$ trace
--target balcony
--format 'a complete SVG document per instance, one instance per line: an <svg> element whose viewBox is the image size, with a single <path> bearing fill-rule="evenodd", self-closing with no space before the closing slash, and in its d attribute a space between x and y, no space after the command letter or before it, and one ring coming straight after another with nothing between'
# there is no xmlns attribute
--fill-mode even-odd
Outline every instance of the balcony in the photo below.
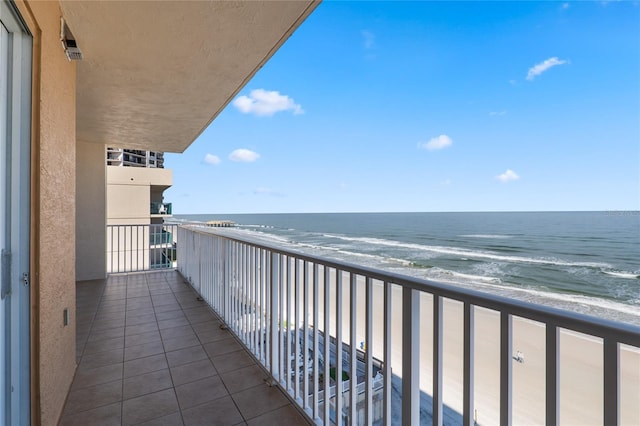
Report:
<svg viewBox="0 0 640 426"><path fill-rule="evenodd" d="M168 216L172 215L172 203L151 202L150 209L150 214L153 215L159 215Z"/></svg>
<svg viewBox="0 0 640 426"><path fill-rule="evenodd" d="M144 423L175 425L234 424L268 424L308 425L307 421L278 387L270 387L265 383L266 373L229 331L220 328L221 321L176 271L167 271L113 275L103 281L77 282L77 348L78 368L69 394L60 425L130 425Z"/></svg>
<svg viewBox="0 0 640 426"><path fill-rule="evenodd" d="M79 378L84 368L102 368L101 361L91 361L92 352L100 359L114 357L123 365L122 386L151 387L156 394L154 375L140 381L128 378L126 364L140 357L163 355L169 375L159 379L167 387L171 376L176 400L167 392L170 407L179 407L184 423L189 425L191 402L182 403L180 380L173 379L172 352L185 351L193 345L199 357L188 363L211 362L234 402L234 394L225 381L225 366L218 368L217 357L248 358L272 387L255 384L254 404L259 405L277 390L290 415L305 413L291 422L312 419L315 424L548 424L640 424L637 402L640 394L640 327L608 321L334 261L235 238L206 227L181 226L172 230L176 243L178 271L110 276L106 288L87 291L104 294L99 306L94 294L89 312L81 311L88 321L95 317L91 330L79 328ZM137 392L118 391L114 385L113 415L120 413L122 424L137 418L123 397L142 398ZM233 356L209 339L212 334L236 348ZM102 339L114 339L114 354L108 354L90 331ZM216 416L202 407L204 425ZM73 388L69 400L73 411L73 398L87 398ZM235 403L244 419L253 422L242 411L241 403ZM156 344L145 342L147 332ZM66 412L67 419L80 412ZM102 401L101 409L113 403ZM201 403L208 408L213 400ZM87 380L94 385L93 373ZM122 257L114 251L109 256Z"/></svg>

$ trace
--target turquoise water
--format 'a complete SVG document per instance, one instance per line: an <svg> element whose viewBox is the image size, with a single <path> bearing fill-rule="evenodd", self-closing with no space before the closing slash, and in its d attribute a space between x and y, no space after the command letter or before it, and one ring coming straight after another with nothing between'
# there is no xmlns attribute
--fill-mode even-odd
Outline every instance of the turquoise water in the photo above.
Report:
<svg viewBox="0 0 640 426"><path fill-rule="evenodd" d="M222 230L308 253L451 284L622 321L640 324L640 212L625 212L473 213L358 213L302 214L192 215L176 215L175 219L201 221L224 219L235 221L239 226L233 230Z"/></svg>

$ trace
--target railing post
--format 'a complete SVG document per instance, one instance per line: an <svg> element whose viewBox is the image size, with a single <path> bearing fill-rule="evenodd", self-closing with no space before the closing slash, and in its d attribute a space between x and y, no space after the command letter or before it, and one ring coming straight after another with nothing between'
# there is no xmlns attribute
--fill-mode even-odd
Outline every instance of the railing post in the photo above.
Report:
<svg viewBox="0 0 640 426"><path fill-rule="evenodd" d="M464 347L463 370L463 425L468 426L472 426L474 423L474 337L474 306L468 302L464 302Z"/></svg>
<svg viewBox="0 0 640 426"><path fill-rule="evenodd" d="M280 318L278 317L279 307L279 255L274 252L270 252L270 270L271 272L269 285L270 293L270 331L271 329L270 338L271 342L270 346L271 352L271 358L270 367L271 379L276 383L280 381L279 373L279 350L280 346L278 337L279 333L279 324Z"/></svg>
<svg viewBox="0 0 640 426"><path fill-rule="evenodd" d="M443 378L443 298L437 294L433 294L433 375L432 389L433 393L432 408L432 417L434 426L441 426L443 423L443 394L442 390Z"/></svg>
<svg viewBox="0 0 640 426"><path fill-rule="evenodd" d="M500 426L510 426L512 423L512 367L513 363L512 356L512 316L506 311L500 312Z"/></svg>
<svg viewBox="0 0 640 426"><path fill-rule="evenodd" d="M349 416L351 425L357 425L358 418L357 417L357 360L357 339L356 335L357 331L357 324L356 320L357 316L357 276L352 272L350 272L350 357L350 399Z"/></svg>
<svg viewBox="0 0 640 426"><path fill-rule="evenodd" d="M408 287L403 287L403 327L402 356L403 360L402 365L402 425L418 426L420 422L420 400L419 375L414 373L421 371L419 369L420 344L419 340L420 306L420 297L419 292Z"/></svg>
<svg viewBox="0 0 640 426"><path fill-rule="evenodd" d="M372 390L373 378L373 308L373 286L371 277L366 277L365 282L365 343L366 347L365 352L365 358L366 362L365 369L365 424L369 425L373 423L373 394Z"/></svg>
<svg viewBox="0 0 640 426"><path fill-rule="evenodd" d="M391 402L392 386L391 362L392 350L392 337L391 333L392 325L392 300L391 283L384 281L384 320L383 332L384 346L384 360L383 377L384 381L383 400L383 425L387 426L391 426L391 421L392 407Z"/></svg>
<svg viewBox="0 0 640 426"><path fill-rule="evenodd" d="M606 337L603 340L604 388L604 425L616 426L620 423L619 414L620 406L619 401L620 389L619 376L620 378L619 359L619 346L616 340L612 338Z"/></svg>
<svg viewBox="0 0 640 426"><path fill-rule="evenodd" d="M546 355L546 422L546 426L556 426L559 422L559 406L558 402L559 398L558 392L559 386L559 331L555 323L546 323L546 345L545 349Z"/></svg>
<svg viewBox="0 0 640 426"><path fill-rule="evenodd" d="M230 245L227 239L223 240L223 245L222 249L223 257L222 269L223 281L221 288L222 304L222 308L223 310L222 315L224 323L224 328L228 327L229 322L228 313L229 315L230 307L229 287L230 285L230 270L229 266L230 258Z"/></svg>

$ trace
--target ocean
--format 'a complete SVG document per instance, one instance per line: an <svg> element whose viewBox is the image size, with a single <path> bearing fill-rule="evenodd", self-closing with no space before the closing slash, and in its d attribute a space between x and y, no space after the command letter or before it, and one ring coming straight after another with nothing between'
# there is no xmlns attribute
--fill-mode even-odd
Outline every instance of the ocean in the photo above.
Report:
<svg viewBox="0 0 640 426"><path fill-rule="evenodd" d="M238 227L218 230L305 253L422 278L619 321L640 325L640 211L612 211L608 212L530 212L446 213L363 213L174 215L177 221L233 220Z"/></svg>

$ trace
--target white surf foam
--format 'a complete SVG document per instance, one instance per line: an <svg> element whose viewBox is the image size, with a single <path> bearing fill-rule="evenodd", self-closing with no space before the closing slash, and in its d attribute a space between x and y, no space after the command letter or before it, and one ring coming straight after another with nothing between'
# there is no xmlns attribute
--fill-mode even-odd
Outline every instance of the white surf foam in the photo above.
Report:
<svg viewBox="0 0 640 426"><path fill-rule="evenodd" d="M493 239L508 239L513 238L513 236L507 235L503 235L483 234L468 234L466 235L461 235L458 237L472 238Z"/></svg>
<svg viewBox="0 0 640 426"><path fill-rule="evenodd" d="M608 270L602 270L602 272L608 275L615 276L621 278L632 279L636 279L640 278L640 274L634 272L618 271L612 270L606 271Z"/></svg>
<svg viewBox="0 0 640 426"><path fill-rule="evenodd" d="M539 258L501 255L484 251L477 251L456 247L436 246L432 246L410 243L405 243L397 241L374 238L358 237L349 237L336 235L332 237L348 241L376 245L416 250L444 255L451 255L459 257L486 259L514 263L542 264L560 266L577 266L599 268L610 268L610 265L604 263L588 262L573 262L560 259L550 258Z"/></svg>

